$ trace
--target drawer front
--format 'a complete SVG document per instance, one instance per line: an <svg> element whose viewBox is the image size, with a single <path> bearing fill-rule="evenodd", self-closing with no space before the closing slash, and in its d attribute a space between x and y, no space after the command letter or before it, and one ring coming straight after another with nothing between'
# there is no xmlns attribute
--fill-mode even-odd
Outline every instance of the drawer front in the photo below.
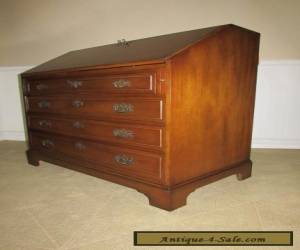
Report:
<svg viewBox="0 0 300 250"><path fill-rule="evenodd" d="M122 94L130 93L135 94L150 94L154 95L156 92L156 75L153 71L149 73L128 74L98 77L96 78L76 78L60 79L38 80L29 80L27 83L27 89L28 95L46 95L66 93L91 92L98 92Z"/></svg>
<svg viewBox="0 0 300 250"><path fill-rule="evenodd" d="M47 134L30 133L31 148L47 154L51 157L70 157L73 159L78 159L79 163L84 164L85 161L93 165L93 169L112 172L126 176L133 177L160 182L161 176L161 156L136 150L123 149L116 147L106 146L102 144L80 139L73 139L66 137L55 136Z"/></svg>
<svg viewBox="0 0 300 250"><path fill-rule="evenodd" d="M111 100L105 100L82 98L74 98L28 97L27 100L27 111L32 112L36 112L69 115L78 115L88 117L98 117L100 118L105 117L140 120L163 120L163 101L160 99L143 99L141 100L124 98Z"/></svg>
<svg viewBox="0 0 300 250"><path fill-rule="evenodd" d="M125 144L158 148L162 148L162 129L155 127L140 126L116 124L97 121L88 120L80 119L62 119L37 116L29 116L28 120L29 122L29 128L48 132L60 133L65 135L74 136L90 139Z"/></svg>

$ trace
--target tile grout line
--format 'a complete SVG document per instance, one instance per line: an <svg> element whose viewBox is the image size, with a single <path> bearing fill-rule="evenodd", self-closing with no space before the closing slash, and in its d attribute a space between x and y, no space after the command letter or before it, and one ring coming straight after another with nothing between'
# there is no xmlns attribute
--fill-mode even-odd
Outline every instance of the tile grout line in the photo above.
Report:
<svg viewBox="0 0 300 250"><path fill-rule="evenodd" d="M259 223L262 229L264 228L262 218L257 207L257 202L253 202L254 204L253 203L255 210L255 211L257 215Z"/></svg>
<svg viewBox="0 0 300 250"><path fill-rule="evenodd" d="M58 250L66 250L71 248L69 247L73 248L75 248L71 246L73 245L70 246L76 237L80 232L79 230L75 232L74 232L65 243L61 246L60 246ZM98 211L96 211L93 215L92 217L91 215L91 221L86 222L82 227L83 230L88 228L93 222L93 218L97 218L96 217L98 213ZM114 197L109 197L104 204L106 204Z"/></svg>
<svg viewBox="0 0 300 250"><path fill-rule="evenodd" d="M52 248L39 247L39 249L48 250L55 250ZM17 244L14 246L20 247L20 249L23 249L24 245Z"/></svg>
<svg viewBox="0 0 300 250"><path fill-rule="evenodd" d="M59 250L70 250L78 248L76 247L81 247L79 248L83 247L93 244L105 241L109 241L115 238L113 237L115 236L112 236L108 238L103 240L93 240L89 242L82 244L80 244L76 246L71 246L69 247L56 249ZM126 233L122 233L117 236L123 237L127 235L127 231Z"/></svg>
<svg viewBox="0 0 300 250"><path fill-rule="evenodd" d="M31 212L26 209L25 210L25 211L31 218L40 228L51 242L55 245L55 248L59 248L59 245L58 244L51 236L47 231L39 222Z"/></svg>
<svg viewBox="0 0 300 250"><path fill-rule="evenodd" d="M79 229L72 234L68 239L69 240L66 240L64 244L57 249L60 250L64 250L71 249L72 248L72 244L71 247L70 249L70 245L78 235L81 231L87 229L85 228L89 228L87 227L93 223L91 222L86 222L81 228L81 230L79 230ZM92 222L92 218L94 218L96 213L96 211L95 213L92 217L91 220Z"/></svg>

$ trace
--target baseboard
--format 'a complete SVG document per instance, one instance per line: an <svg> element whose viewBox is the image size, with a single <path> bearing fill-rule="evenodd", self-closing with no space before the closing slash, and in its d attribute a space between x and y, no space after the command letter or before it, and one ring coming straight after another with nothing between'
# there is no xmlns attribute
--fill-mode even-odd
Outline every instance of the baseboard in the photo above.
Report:
<svg viewBox="0 0 300 250"><path fill-rule="evenodd" d="M273 66L299 66L300 64L300 60L294 59L296 60L266 60L259 62L259 67L264 66L262 67L268 66L272 67Z"/></svg>
<svg viewBox="0 0 300 250"><path fill-rule="evenodd" d="M258 138L254 138L252 144L252 148L270 148L279 149L277 148L286 149L300 149L300 139L272 139Z"/></svg>
<svg viewBox="0 0 300 250"><path fill-rule="evenodd" d="M25 133L22 131L0 131L0 141L3 140L8 140L21 141L25 141Z"/></svg>
<svg viewBox="0 0 300 250"><path fill-rule="evenodd" d="M275 148L300 149L300 119L299 112L300 100L299 96L300 90L300 60L274 60L272 61L263 61L259 64L254 118L254 123L252 145L253 148Z"/></svg>

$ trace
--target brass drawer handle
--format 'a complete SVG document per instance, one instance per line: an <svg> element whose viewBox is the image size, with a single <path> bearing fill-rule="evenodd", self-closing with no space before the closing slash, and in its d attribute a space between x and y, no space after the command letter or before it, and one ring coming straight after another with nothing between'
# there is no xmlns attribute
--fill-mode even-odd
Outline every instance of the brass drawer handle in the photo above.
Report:
<svg viewBox="0 0 300 250"><path fill-rule="evenodd" d="M54 147L54 143L50 140L48 139L42 140L42 143L41 143L43 147L48 147L46 148Z"/></svg>
<svg viewBox="0 0 300 250"><path fill-rule="evenodd" d="M121 155L116 155L114 158L117 163L121 165L125 165L128 166L133 164L134 162L134 161L133 157L123 154L119 154Z"/></svg>
<svg viewBox="0 0 300 250"><path fill-rule="evenodd" d="M82 81L74 80L67 80L67 83L73 88L78 88L82 86Z"/></svg>
<svg viewBox="0 0 300 250"><path fill-rule="evenodd" d="M113 107L113 111L115 112L122 113L126 113L133 112L134 110L134 106L131 104L121 103L117 103L119 104L114 104Z"/></svg>
<svg viewBox="0 0 300 250"><path fill-rule="evenodd" d="M77 142L76 144L75 142L75 147L76 149L81 151L86 149L86 147L83 143L79 142Z"/></svg>
<svg viewBox="0 0 300 250"><path fill-rule="evenodd" d="M50 106L50 102L46 100L41 100L43 101L38 102L38 107L41 108L49 108Z"/></svg>
<svg viewBox="0 0 300 250"><path fill-rule="evenodd" d="M133 131L128 130L124 129L115 129L113 130L113 134L115 137L126 138L133 138L134 136Z"/></svg>
<svg viewBox="0 0 300 250"><path fill-rule="evenodd" d="M41 120L40 122L39 120L39 126L44 127L50 128L52 125L53 124L49 121L45 120Z"/></svg>
<svg viewBox="0 0 300 250"><path fill-rule="evenodd" d="M79 121L75 121L73 124L73 127L77 129L84 128L84 124L83 123Z"/></svg>
<svg viewBox="0 0 300 250"><path fill-rule="evenodd" d="M129 80L119 79L120 80L116 80L112 82L112 83L115 88L119 88L130 87L130 82Z"/></svg>
<svg viewBox="0 0 300 250"><path fill-rule="evenodd" d="M47 89L48 89L48 85L44 84L38 84L37 86L36 84L36 89L40 91Z"/></svg>
<svg viewBox="0 0 300 250"><path fill-rule="evenodd" d="M76 108L79 108L84 106L84 102L80 100L76 100L72 102L72 106Z"/></svg>

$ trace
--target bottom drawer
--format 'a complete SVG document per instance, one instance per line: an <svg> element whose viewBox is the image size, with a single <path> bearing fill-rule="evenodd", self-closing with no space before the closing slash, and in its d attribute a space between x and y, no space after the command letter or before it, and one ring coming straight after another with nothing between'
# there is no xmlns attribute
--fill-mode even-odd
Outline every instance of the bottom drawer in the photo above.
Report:
<svg viewBox="0 0 300 250"><path fill-rule="evenodd" d="M57 136L45 133L41 133L31 132L30 134L31 148L42 152L54 157L71 157L74 159L78 159L79 163L84 166L84 162L92 163L93 168L97 170L107 171L117 173L125 176L141 178L145 180L150 180L156 182L161 182L161 172L162 168L161 164L162 160L160 155L150 153L141 151L108 146L98 143L80 139L77 140L69 137Z"/></svg>

